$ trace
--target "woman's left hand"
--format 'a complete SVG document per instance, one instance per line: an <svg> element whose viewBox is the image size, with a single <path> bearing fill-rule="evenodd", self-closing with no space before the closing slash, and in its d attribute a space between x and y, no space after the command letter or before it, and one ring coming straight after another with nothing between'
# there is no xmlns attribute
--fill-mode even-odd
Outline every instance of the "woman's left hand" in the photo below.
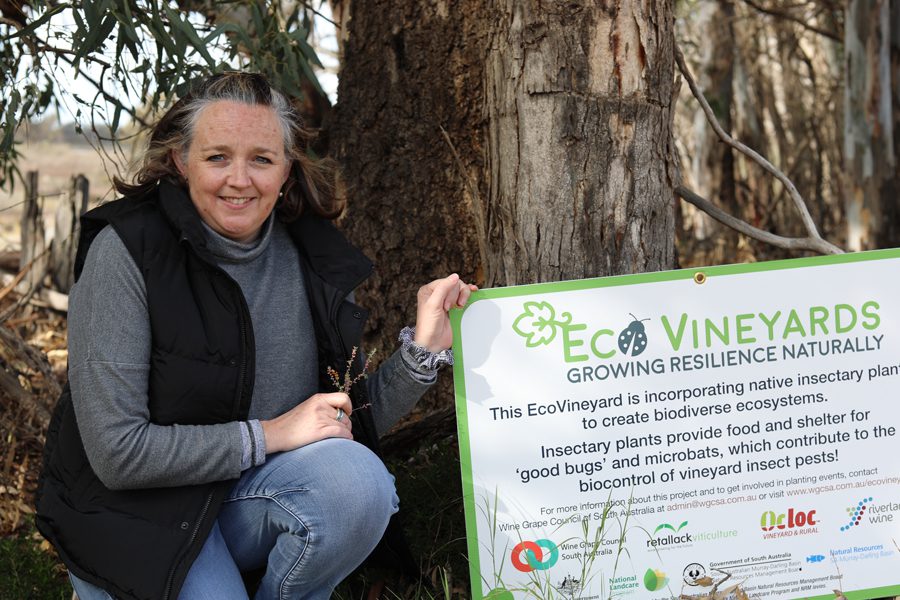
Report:
<svg viewBox="0 0 900 600"><path fill-rule="evenodd" d="M478 290L477 286L463 282L456 273L445 278L436 280L420 288L417 295L417 309L416 330L414 342L432 352L439 352L452 346L452 330L450 325L448 313L452 307L464 307L472 292Z"/></svg>

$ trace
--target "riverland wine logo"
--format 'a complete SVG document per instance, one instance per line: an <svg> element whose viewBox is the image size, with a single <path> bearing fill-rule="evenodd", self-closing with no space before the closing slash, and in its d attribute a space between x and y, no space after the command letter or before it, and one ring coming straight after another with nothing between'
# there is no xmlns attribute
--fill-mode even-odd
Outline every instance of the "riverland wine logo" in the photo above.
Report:
<svg viewBox="0 0 900 600"><path fill-rule="evenodd" d="M866 511L873 501L873 497L862 498L856 505L847 507L846 509L849 518L849 522L847 525L841 526L840 531L844 532L856 526L859 526Z"/></svg>
<svg viewBox="0 0 900 600"><path fill-rule="evenodd" d="M562 312L558 319L553 305L543 301L538 302L530 301L523 304L523 312L514 320L513 327L515 332L526 340L526 347L531 348L549 344L555 340L558 332L563 339L567 362L571 362L571 348L584 345L587 340L573 339L570 332L579 332L587 329L587 325L572 322L572 315L568 312ZM636 357L646 350L648 340L646 330L642 322L650 319L639 319L631 314L632 319L625 328L620 331L618 335L611 329L605 328L599 329L590 336L589 348L593 355L602 359L612 358L619 352L626 356ZM582 359L579 355L578 360L587 360L587 355Z"/></svg>

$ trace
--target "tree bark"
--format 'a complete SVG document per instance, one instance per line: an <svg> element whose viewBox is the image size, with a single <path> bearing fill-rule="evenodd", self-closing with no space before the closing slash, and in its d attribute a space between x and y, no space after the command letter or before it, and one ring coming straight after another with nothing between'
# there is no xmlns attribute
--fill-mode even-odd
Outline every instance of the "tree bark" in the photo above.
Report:
<svg viewBox="0 0 900 600"><path fill-rule="evenodd" d="M697 75L697 81L723 129L733 136L733 96L736 47L734 27L735 13L732 0L717 0L699 3L690 16L692 22L684 27L694 27L686 36L689 41L703 39L705 43L697 45L693 52L692 71ZM708 198L730 215L743 217L749 212L739 204L736 186L734 150L728 145L723 143L710 125L696 100L688 96L682 105L693 109L692 128L682 134L690 137L687 141L691 176L685 184L704 198ZM680 206L684 225L679 241L679 250L685 255L693 257L694 264L716 264L742 262L746 260L746 249L749 243L733 229L723 225L686 202ZM682 51L688 51L693 47L682 43Z"/></svg>
<svg viewBox="0 0 900 600"><path fill-rule="evenodd" d="M488 287L674 268L674 188L677 182L672 131L672 110L674 102L673 15L671 0L542 3L531 0L414 2L410 0L342 0L346 33L335 122L330 135L332 153L341 161L349 193L349 210L342 226L379 264L376 276L359 297L372 311L373 336L379 347L391 347L398 328L413 319L416 288L430 279L454 272Z"/></svg>
<svg viewBox="0 0 900 600"><path fill-rule="evenodd" d="M900 245L899 203L900 185L897 154L900 149L900 45L900 3L887 0L849 0L845 21L846 72L844 119L844 157L847 174L845 196L848 226L848 245L851 250Z"/></svg>
<svg viewBox="0 0 900 600"><path fill-rule="evenodd" d="M488 285L507 285L664 269L674 267L674 187L677 177L673 160L672 111L674 94L673 15L669 2L574 2L546 4L525 0L495 3L486 68L484 108L487 119L486 170L489 186L486 215L488 246L486 271Z"/></svg>

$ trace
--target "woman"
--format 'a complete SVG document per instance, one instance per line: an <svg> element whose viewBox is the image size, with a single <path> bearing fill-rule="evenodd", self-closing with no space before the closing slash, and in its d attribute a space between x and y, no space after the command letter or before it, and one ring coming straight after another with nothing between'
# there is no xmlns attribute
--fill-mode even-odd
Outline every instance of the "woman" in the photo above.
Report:
<svg viewBox="0 0 900 600"><path fill-rule="evenodd" d="M365 369L358 352L366 313L346 299L371 271L371 264L328 223L342 208L325 193L323 169L305 156L306 135L291 104L260 75L231 73L209 78L174 105L154 128L145 160L132 185L116 182L124 198L84 215L69 317L69 382L50 424L38 502L38 528L58 549L80 598L247 599L240 572L265 570L255 598L328 598L335 585L364 560L381 538L397 505L392 479L377 456L377 438L408 410L435 379L435 369L447 360L452 337L446 311L464 305L474 287L452 275L419 289L416 329L402 332L403 347L366 380L344 393L333 389L325 372L331 366L342 372L353 355L352 377Z"/></svg>

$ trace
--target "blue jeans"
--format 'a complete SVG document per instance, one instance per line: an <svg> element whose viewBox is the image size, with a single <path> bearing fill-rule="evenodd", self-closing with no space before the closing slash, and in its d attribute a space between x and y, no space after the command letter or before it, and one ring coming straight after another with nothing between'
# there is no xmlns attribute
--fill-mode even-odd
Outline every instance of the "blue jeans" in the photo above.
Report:
<svg viewBox="0 0 900 600"><path fill-rule="evenodd" d="M377 544L398 504L392 477L376 455L361 444L334 437L288 452L270 455L264 465L245 471L221 508L215 526L190 570L178 598L182 600L248 600L239 572L265 567L265 573L254 600L324 600L329 598L335 586L361 563ZM107 592L70 574L69 578L80 600L110 600Z"/></svg>

